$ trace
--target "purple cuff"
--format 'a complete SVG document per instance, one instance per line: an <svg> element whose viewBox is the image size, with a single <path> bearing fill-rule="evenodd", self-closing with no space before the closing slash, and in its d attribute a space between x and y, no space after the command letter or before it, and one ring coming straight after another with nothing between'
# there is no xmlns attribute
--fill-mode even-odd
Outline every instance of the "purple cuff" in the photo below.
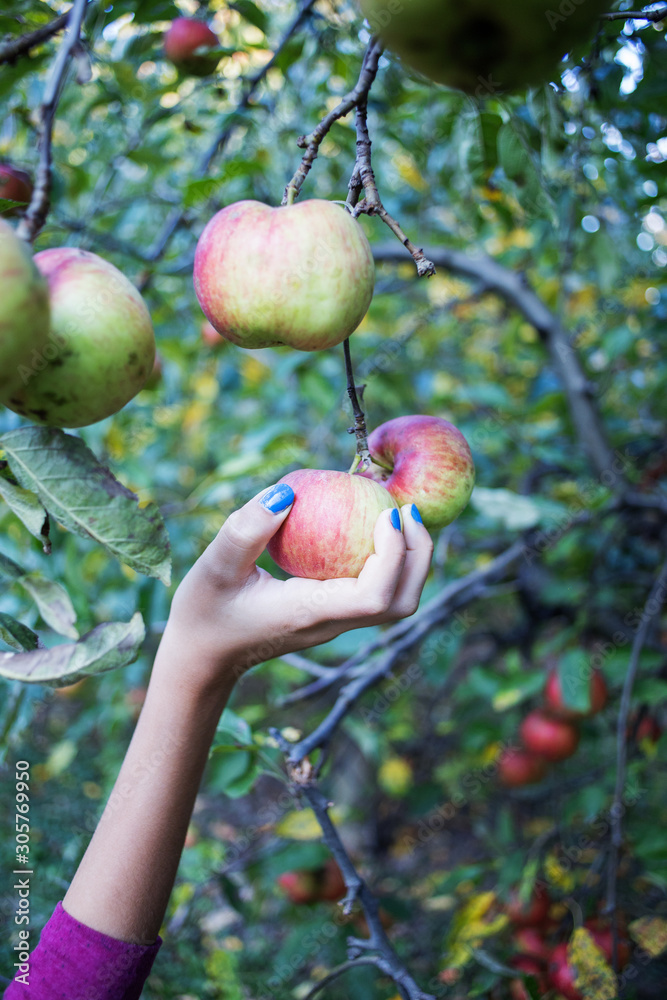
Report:
<svg viewBox="0 0 667 1000"><path fill-rule="evenodd" d="M86 926L68 914L59 901L52 916L43 929L39 942L26 963L17 970L14 980L4 993L4 1000L138 1000L162 942L159 937L154 945L144 946L120 941Z"/></svg>

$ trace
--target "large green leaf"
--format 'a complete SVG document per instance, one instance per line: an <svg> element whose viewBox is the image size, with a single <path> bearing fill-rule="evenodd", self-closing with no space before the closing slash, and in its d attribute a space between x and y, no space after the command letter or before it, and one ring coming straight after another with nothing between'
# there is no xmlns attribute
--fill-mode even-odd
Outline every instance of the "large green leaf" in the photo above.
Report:
<svg viewBox="0 0 667 1000"><path fill-rule="evenodd" d="M44 621L60 634L75 639L80 635L75 627L76 614L67 591L59 584L44 577L38 572L28 572L8 558L0 553L0 577L20 584L34 600Z"/></svg>
<svg viewBox="0 0 667 1000"><path fill-rule="evenodd" d="M66 528L80 535L93 538L122 561L141 573L156 577L166 584L170 582L171 566L168 535L159 511L153 503L140 509L136 495L119 483L108 469L98 461L82 440L57 429L34 427L25 427L4 435L0 441L16 479L25 489L34 491L49 512Z"/></svg>
<svg viewBox="0 0 667 1000"><path fill-rule="evenodd" d="M31 652L0 654L0 676L29 683L39 683L62 687L83 677L97 674L125 666L134 661L145 636L145 630L142 617L137 612L129 623L107 623L99 625L76 643L67 643L48 649L38 649Z"/></svg>

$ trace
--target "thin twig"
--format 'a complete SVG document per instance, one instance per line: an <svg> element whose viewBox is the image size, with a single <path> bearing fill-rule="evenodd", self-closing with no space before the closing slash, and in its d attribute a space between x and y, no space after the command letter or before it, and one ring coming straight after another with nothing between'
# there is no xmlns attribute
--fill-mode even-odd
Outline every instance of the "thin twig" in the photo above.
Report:
<svg viewBox="0 0 667 1000"><path fill-rule="evenodd" d="M54 120L65 79L74 50L78 44L87 0L75 0L69 14L65 36L56 55L50 77L46 86L40 110L39 164L37 169L35 185L29 206L17 229L17 235L29 242L33 242L46 220L49 211L52 167L52 136Z"/></svg>
<svg viewBox="0 0 667 1000"><path fill-rule="evenodd" d="M622 844L622 827L623 799L625 787L627 758L627 733L632 691L636 677L642 651L651 625L662 609L667 595L667 559L663 565L654 583L641 615L641 622L634 638L620 702L617 727L617 754L615 791L611 811L611 845L609 859L607 897L605 912L611 915L613 942L613 969L618 971L618 931L616 907L617 873L619 855Z"/></svg>
<svg viewBox="0 0 667 1000"><path fill-rule="evenodd" d="M376 77L380 56L384 48L374 36L369 43L364 56L358 80L354 87L339 103L335 108L326 115L310 135L300 137L297 141L299 147L305 149L300 165L285 189L282 205L291 204L299 194L302 186L318 154L320 145L336 121L344 117L354 109L362 99L365 99Z"/></svg>
<svg viewBox="0 0 667 1000"><path fill-rule="evenodd" d="M355 419L354 427L349 429L350 433L356 433L356 457L353 470L360 468L364 470L370 467L371 459L368 445L365 415L360 403L359 396L363 395L364 386L357 387L355 383L350 350L349 337L344 340L344 353L348 394Z"/></svg>
<svg viewBox="0 0 667 1000"><path fill-rule="evenodd" d="M382 962L375 956L364 956L347 961L335 968L316 984L301 1000L311 1000L326 986L349 970L361 966L366 966L371 965L376 967L380 967L383 972L387 971L378 963Z"/></svg>
<svg viewBox="0 0 667 1000"><path fill-rule="evenodd" d="M394 981L405 1000L436 1000L432 996L422 991L401 962L383 927L378 902L355 867L329 814L331 804L318 787L315 771L307 760L295 764L291 762L292 745L274 728L269 733L275 738L287 761L287 769L294 793L307 800L322 830L322 838L338 865L348 891L342 903L344 913L349 913L357 900L363 909L370 935L368 939L348 937L348 957L351 962L359 959L365 952L377 967Z"/></svg>
<svg viewBox="0 0 667 1000"><path fill-rule="evenodd" d="M357 155L355 169L350 184L347 203L356 206L355 215L363 213L378 216L390 229L414 259L419 277L426 277L434 275L436 270L434 263L426 258L423 252L412 243L399 224L386 210L380 197L372 166L371 155L371 142L367 122L367 93L358 100L356 115ZM364 197L362 201L356 204L359 191L359 182L364 189Z"/></svg>
<svg viewBox="0 0 667 1000"><path fill-rule="evenodd" d="M48 40L67 25L72 8L45 25L29 33L0 45L0 64L13 61L26 54L33 48Z"/></svg>
<svg viewBox="0 0 667 1000"><path fill-rule="evenodd" d="M610 21L621 19L628 20L633 19L654 22L659 22L667 17L667 5L652 11L624 11L601 14L601 20Z"/></svg>

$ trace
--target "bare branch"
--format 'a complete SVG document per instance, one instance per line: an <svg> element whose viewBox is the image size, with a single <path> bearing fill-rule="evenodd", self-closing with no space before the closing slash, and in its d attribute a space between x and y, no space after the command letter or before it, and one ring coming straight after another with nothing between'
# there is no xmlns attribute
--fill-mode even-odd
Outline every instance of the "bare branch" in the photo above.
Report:
<svg viewBox="0 0 667 1000"><path fill-rule="evenodd" d="M363 393L364 386L357 387L355 384L350 351L349 337L344 340L344 353L347 383L347 391L355 419L355 424L353 428L349 428L350 433L354 432L356 436L356 457L352 472L360 465L362 469L366 469L372 464L368 446L365 416L360 404L359 398Z"/></svg>
<svg viewBox="0 0 667 1000"><path fill-rule="evenodd" d="M40 110L40 136L39 145L40 155L35 184L30 204L17 229L17 235L29 242L33 242L46 220L49 211L52 167L52 135L54 120L68 68L75 49L79 43L81 28L87 0L76 0L69 12L66 33L54 61L50 77L47 82Z"/></svg>
<svg viewBox="0 0 667 1000"><path fill-rule="evenodd" d="M617 755L615 792L611 809L611 846L608 864L608 876L606 912L611 914L613 937L613 970L618 971L618 932L616 908L617 869L622 840L623 797L625 789L627 758L627 732L633 685L635 681L642 651L652 623L662 610L667 596L667 559L663 565L654 583L641 615L641 621L634 638L620 702L617 727Z"/></svg>
<svg viewBox="0 0 667 1000"><path fill-rule="evenodd" d="M33 48L48 40L67 25L72 8L45 25L29 33L0 45L0 64L13 61L26 54Z"/></svg>
<svg viewBox="0 0 667 1000"><path fill-rule="evenodd" d="M322 830L322 838L340 868L347 890L347 894L342 904L345 913L349 913L355 901L359 902L363 910L370 935L368 939L348 938L348 955L350 962L356 962L366 951L368 959L393 980L406 1000L436 1000L432 996L423 992L405 968L396 953L382 925L378 903L364 880L356 869L329 814L331 804L318 787L314 770L308 761L292 762L292 746L275 728L271 732L288 761L288 772L294 792L307 800ZM310 995L315 995L322 984Z"/></svg>
<svg viewBox="0 0 667 1000"><path fill-rule="evenodd" d="M381 969L381 971L386 972L382 962L377 956L363 956L352 960L346 961L334 969L320 980L303 998L303 1000L311 1000L326 986L349 970L356 967L372 965Z"/></svg>
<svg viewBox="0 0 667 1000"><path fill-rule="evenodd" d="M570 345L567 333L556 316L552 313L522 276L485 255L469 255L460 251L441 248L430 254L438 268L481 281L488 290L500 296L519 311L536 330L549 350L564 387L573 421L586 451L598 475L606 473L613 468L615 457L607 441L600 417L591 397L591 387L582 369L575 349ZM400 263L404 257L394 245L373 247L375 261Z"/></svg>
<svg viewBox="0 0 667 1000"><path fill-rule="evenodd" d="M602 14L601 19L605 21L610 21L622 19L627 20L633 19L654 22L659 22L667 17L667 4L653 11L622 11Z"/></svg>

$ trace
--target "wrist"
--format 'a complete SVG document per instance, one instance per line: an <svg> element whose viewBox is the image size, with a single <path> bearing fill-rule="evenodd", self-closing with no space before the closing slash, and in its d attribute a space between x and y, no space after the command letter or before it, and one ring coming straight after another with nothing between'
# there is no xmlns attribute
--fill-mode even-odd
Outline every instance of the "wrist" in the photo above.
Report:
<svg viewBox="0 0 667 1000"><path fill-rule="evenodd" d="M221 713L237 678L234 672L231 654L219 645L210 649L193 630L179 625L171 617L167 622L155 659L151 679L153 685L168 685L171 692L183 697L207 704L218 705Z"/></svg>

